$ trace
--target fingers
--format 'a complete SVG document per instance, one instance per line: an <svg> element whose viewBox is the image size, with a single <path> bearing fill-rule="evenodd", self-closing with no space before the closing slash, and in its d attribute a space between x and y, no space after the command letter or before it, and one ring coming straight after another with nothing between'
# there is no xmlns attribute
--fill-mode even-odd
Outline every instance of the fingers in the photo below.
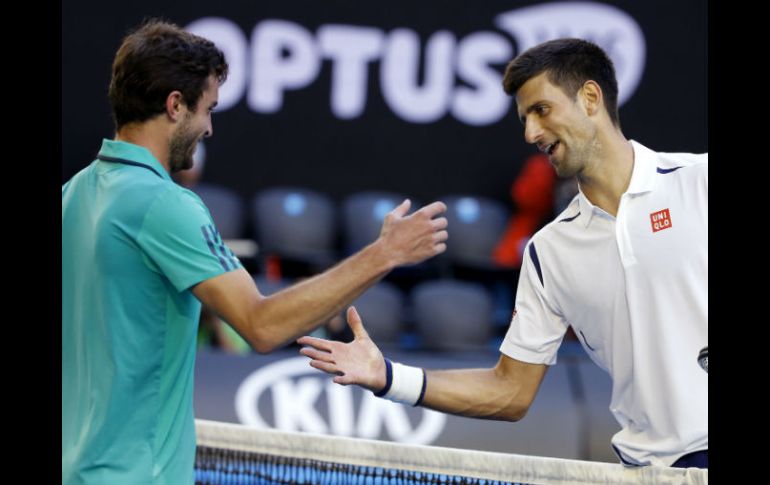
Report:
<svg viewBox="0 0 770 485"><path fill-rule="evenodd" d="M436 243L440 243L445 242L448 238L448 232L445 230L441 231L440 231L433 234L433 240L434 244Z"/></svg>
<svg viewBox="0 0 770 485"><path fill-rule="evenodd" d="M360 316L354 306L348 307L347 316L347 320L350 327L356 339L368 337L368 335L364 328Z"/></svg>
<svg viewBox="0 0 770 485"><path fill-rule="evenodd" d="M354 384L355 382L353 378L343 373L343 374L337 376L332 379L334 383L342 385L345 385Z"/></svg>
<svg viewBox="0 0 770 485"><path fill-rule="evenodd" d="M441 254L445 252L447 248L446 244L442 243L441 243L434 246L434 255L436 255Z"/></svg>
<svg viewBox="0 0 770 485"><path fill-rule="evenodd" d="M336 364L332 354L328 352L319 351L315 349L308 347L300 349L300 353L312 359L313 360Z"/></svg>
<svg viewBox="0 0 770 485"><path fill-rule="evenodd" d="M407 214L411 205L411 201L407 198L398 206L390 212L400 218Z"/></svg>
<svg viewBox="0 0 770 485"><path fill-rule="evenodd" d="M304 336L296 340L296 342L301 345L307 345L312 347L316 349L322 350L328 352L332 352L332 346L333 342L327 340L308 336Z"/></svg>
<svg viewBox="0 0 770 485"><path fill-rule="evenodd" d="M426 214L431 219L436 216L446 211L447 209L446 205L440 201L436 201L422 208L418 211Z"/></svg>
<svg viewBox="0 0 770 485"><path fill-rule="evenodd" d="M330 374L334 374L340 376L344 374L337 368L336 364L333 364L320 361L312 360L309 362L310 366L322 371Z"/></svg>
<svg viewBox="0 0 770 485"><path fill-rule="evenodd" d="M435 230L442 230L448 227L448 222L447 218L443 217L439 217L441 218L432 219L431 222L432 228Z"/></svg>

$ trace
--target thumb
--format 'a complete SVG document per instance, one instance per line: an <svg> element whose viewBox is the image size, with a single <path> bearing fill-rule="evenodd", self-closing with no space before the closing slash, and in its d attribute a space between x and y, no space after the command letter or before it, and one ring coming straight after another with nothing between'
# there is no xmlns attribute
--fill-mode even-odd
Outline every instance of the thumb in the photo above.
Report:
<svg viewBox="0 0 770 485"><path fill-rule="evenodd" d="M411 202L407 197L401 204L391 211L394 214L399 217L403 217L409 210L411 206Z"/></svg>
<svg viewBox="0 0 770 485"><path fill-rule="evenodd" d="M366 337L368 337L368 334L364 328L362 321L357 311L354 306L348 307L347 316L347 320L350 327L356 339Z"/></svg>

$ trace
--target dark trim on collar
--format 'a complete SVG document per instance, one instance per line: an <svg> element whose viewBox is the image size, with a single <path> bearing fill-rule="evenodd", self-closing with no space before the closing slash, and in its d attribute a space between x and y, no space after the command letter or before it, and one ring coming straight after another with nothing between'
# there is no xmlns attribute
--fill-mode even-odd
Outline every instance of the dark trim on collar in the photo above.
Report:
<svg viewBox="0 0 770 485"><path fill-rule="evenodd" d="M111 157L99 154L96 159L111 163L117 163L135 166L145 168L151 171L161 178L163 178L161 174L151 166L137 162L119 158Z"/></svg>
<svg viewBox="0 0 770 485"><path fill-rule="evenodd" d="M580 212L578 212L575 216L563 219L558 222L570 222L576 219L580 214Z"/></svg>
<svg viewBox="0 0 770 485"><path fill-rule="evenodd" d="M683 167L681 166L672 168L668 169L664 169L659 167L657 167L657 172L661 174L667 174L675 171Z"/></svg>

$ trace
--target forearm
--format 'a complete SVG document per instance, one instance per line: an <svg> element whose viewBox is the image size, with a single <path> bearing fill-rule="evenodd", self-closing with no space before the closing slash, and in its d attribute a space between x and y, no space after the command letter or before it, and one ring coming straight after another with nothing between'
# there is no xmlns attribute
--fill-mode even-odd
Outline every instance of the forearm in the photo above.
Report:
<svg viewBox="0 0 770 485"><path fill-rule="evenodd" d="M504 378L498 374L495 368L489 369L473 369L426 371L426 388L422 406L445 413L478 418L517 421L523 417L530 401L523 394L522 385L514 380Z"/></svg>
<svg viewBox="0 0 770 485"><path fill-rule="evenodd" d="M405 217L411 204L406 200L385 217L379 238L364 249L322 274L268 297L260 295L250 275L242 268L202 281L191 288L200 301L210 306L259 352L268 352L309 332L339 312L396 266L417 263L445 251L447 235L445 218L432 219L447 209L442 202L435 202Z"/></svg>
<svg viewBox="0 0 770 485"><path fill-rule="evenodd" d="M364 328L360 316L352 308L347 315L349 324L355 338L349 343L338 342L306 336L297 341L304 346L299 352L310 358L310 366L335 376L333 382L344 385L355 384L373 392L380 397L409 405L420 405L440 412L478 418L516 421L524 417L535 396L547 369L547 365L529 363L515 359L502 353L496 365L488 369L465 369L425 371L419 368L405 365L385 359Z"/></svg>
<svg viewBox="0 0 770 485"><path fill-rule="evenodd" d="M261 336L262 345L266 347L266 351L279 347L309 332L338 313L389 272L395 265L378 240L325 272L290 287L271 296L263 298L256 302L251 313L251 325Z"/></svg>
<svg viewBox="0 0 770 485"><path fill-rule="evenodd" d="M425 371L421 369L387 361L384 370L372 365L365 366L366 370L356 382L388 399L412 405L416 403L428 408L445 413L478 418L514 421L522 420L534 398L548 366L541 364L532 364L516 360L502 354L494 368L484 369L464 369ZM345 372L351 358L342 354L331 356L333 367L319 366L323 371L332 372L341 368ZM370 362L380 354L371 342L362 342L362 347L374 347L356 356L356 360ZM306 355L317 360L326 356L313 351L302 351ZM346 350L331 347L332 353ZM324 348L316 344L316 348Z"/></svg>

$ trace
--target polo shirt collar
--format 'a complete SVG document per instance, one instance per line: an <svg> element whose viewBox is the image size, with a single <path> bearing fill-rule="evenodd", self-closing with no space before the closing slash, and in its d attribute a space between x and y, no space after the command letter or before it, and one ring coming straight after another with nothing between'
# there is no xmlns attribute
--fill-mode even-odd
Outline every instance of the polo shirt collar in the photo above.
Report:
<svg viewBox="0 0 770 485"><path fill-rule="evenodd" d="M578 197L580 216L579 220L582 222L583 226L587 228L594 215L594 211L598 210L587 198L583 193L578 184Z"/></svg>
<svg viewBox="0 0 770 485"><path fill-rule="evenodd" d="M657 154L653 151L633 140L630 140L634 154L634 163L632 171L632 176L626 193L636 195L652 191L654 189L655 175L657 168ZM598 209L588 200L579 187L579 199L580 219L585 227L587 227Z"/></svg>
<svg viewBox="0 0 770 485"><path fill-rule="evenodd" d="M172 180L169 174L163 166L152 154L148 149L142 146L122 141L103 139L102 145L98 155L97 159L104 162L121 163L128 165L137 166L146 169L155 174L163 179L170 181Z"/></svg>
<svg viewBox="0 0 770 485"><path fill-rule="evenodd" d="M630 140L634 153L634 167L630 183L626 193L636 195L652 191L654 188L655 175L657 170L657 154L634 140Z"/></svg>

